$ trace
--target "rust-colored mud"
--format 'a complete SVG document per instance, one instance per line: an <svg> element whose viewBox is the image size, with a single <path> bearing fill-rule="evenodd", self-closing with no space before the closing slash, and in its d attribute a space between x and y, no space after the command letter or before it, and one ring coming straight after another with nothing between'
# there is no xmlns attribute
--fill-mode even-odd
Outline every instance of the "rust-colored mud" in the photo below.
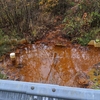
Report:
<svg viewBox="0 0 100 100"><path fill-rule="evenodd" d="M88 47L83 47L75 45L67 44L71 46L67 47L51 46L49 46L42 44L35 45L35 44L30 45L30 44L28 45L22 49L20 49L16 50L17 55L16 60L16 65L12 65L10 60L9 57L6 59L4 59L2 63L0 63L1 68L2 66L2 72L7 74L8 78L8 79L17 80L34 82L45 83L55 84L71 86L77 86L77 81L75 77L77 76L77 73L82 72L87 73L88 70L95 64L99 62L100 62L100 48ZM21 66L17 65L19 64L23 65L19 68ZM85 80L81 80L82 82Z"/></svg>
<svg viewBox="0 0 100 100"><path fill-rule="evenodd" d="M0 67L1 73L6 74L8 79L11 80L15 80L32 82L45 83L62 85L67 86L83 87L87 87L91 85L91 81L94 78L92 74L92 69L94 65L100 62L100 48L95 48L91 46L89 47L83 47L78 45L72 44L68 41L62 37L61 30L59 29L61 29L63 25L58 26L60 27L55 27L53 31L52 29L42 40L35 42L35 44L29 44L21 46L14 51L16 54L16 64L14 65L12 65L12 63L9 57L10 56L3 56L1 60L0 58Z"/></svg>

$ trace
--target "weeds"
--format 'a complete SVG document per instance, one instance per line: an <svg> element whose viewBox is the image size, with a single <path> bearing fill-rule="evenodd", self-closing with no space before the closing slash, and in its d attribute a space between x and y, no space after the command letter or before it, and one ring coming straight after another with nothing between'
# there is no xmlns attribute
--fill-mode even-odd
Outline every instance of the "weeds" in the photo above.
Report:
<svg viewBox="0 0 100 100"><path fill-rule="evenodd" d="M63 22L66 24L64 29L65 33L64 32L65 37L69 38L72 42L76 42L81 44L82 45L87 45L90 40L92 39L96 39L97 35L99 34L100 20L100 1L96 0L98 1L92 0L93 1L89 0L85 0L81 1L78 5L77 3L77 8L75 12L74 10L74 13L71 12L70 14L70 12L72 9L69 10L67 14L69 14L69 16L66 16ZM75 8L76 6L72 7Z"/></svg>
<svg viewBox="0 0 100 100"><path fill-rule="evenodd" d="M7 77L4 73L3 75L0 71L0 79L7 79Z"/></svg>
<svg viewBox="0 0 100 100"><path fill-rule="evenodd" d="M1 28L8 28L6 29L10 28L8 29L13 30L18 34L22 34L24 32L29 32L29 30L32 30L33 24L34 22L33 21L35 17L36 11L36 10L40 9L38 7L38 1L32 0L29 1L25 0L14 0L16 1L11 0L7 1L9 0L0 0L0 7L1 5L0 10L1 11L0 18L0 24ZM10 32L11 35L13 32Z"/></svg>
<svg viewBox="0 0 100 100"><path fill-rule="evenodd" d="M39 4L40 6L44 11L52 13L54 15L59 15L63 14L64 15L66 11L66 9L70 8L73 4L74 5L75 4L71 1L73 0L66 0L68 1L64 0L40 0Z"/></svg>
<svg viewBox="0 0 100 100"><path fill-rule="evenodd" d="M65 23L65 27L64 29L65 33L65 37L69 38L72 42L76 42L81 44L82 45L86 45L92 38L96 38L97 32L95 32L99 29L100 25L100 1L98 0L97 1L93 0L82 0L78 3L73 2L73 0L50 0L0 0L0 30L0 44L2 48L4 43L6 45L13 45L15 44L11 44L11 39L16 39L18 40L22 38L27 38L32 41L33 41L36 39L43 37L47 31L57 24L54 23L54 16L59 15L61 15L66 16L63 22Z"/></svg>

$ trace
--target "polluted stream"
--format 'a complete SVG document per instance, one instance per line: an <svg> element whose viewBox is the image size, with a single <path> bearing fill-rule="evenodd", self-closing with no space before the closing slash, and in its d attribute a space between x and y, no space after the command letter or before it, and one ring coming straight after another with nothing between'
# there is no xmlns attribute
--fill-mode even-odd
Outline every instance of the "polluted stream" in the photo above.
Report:
<svg viewBox="0 0 100 100"><path fill-rule="evenodd" d="M70 86L79 87L83 87L85 86L80 86L81 83L82 85L82 81L86 86L88 84L86 83L89 78L89 76L85 81L83 80L85 79L81 80L80 84L78 84L76 77L77 75L82 78L87 75L84 74L87 74L88 70L90 70L94 64L96 64L100 62L100 48L95 48L91 46L85 47L80 46L78 45L74 45L70 44L70 46L66 47L61 46L56 46L41 44L35 45L37 44L29 44L21 48L15 50L16 56L16 61L15 65L13 65L9 57L9 55L7 56L6 54L6 56L2 62L0 62L0 66L1 72L2 73L6 75L8 80L13 80L31 82L42 83L55 84L63 86ZM82 76L83 74L83 77L81 77Z"/></svg>

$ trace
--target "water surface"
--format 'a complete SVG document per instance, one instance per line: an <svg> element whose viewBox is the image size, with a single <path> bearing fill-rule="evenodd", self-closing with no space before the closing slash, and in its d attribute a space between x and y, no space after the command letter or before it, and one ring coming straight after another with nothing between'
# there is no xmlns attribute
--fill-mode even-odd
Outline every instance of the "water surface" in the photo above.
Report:
<svg viewBox="0 0 100 100"><path fill-rule="evenodd" d="M83 47L75 45L71 45L67 47L65 47L49 46L42 44L37 44L39 45L31 44L28 45L23 48L25 49L18 49L20 50L20 54L18 54L16 60L17 58L17 64L22 62L23 66L22 68L17 68L14 66L10 66L8 65L12 62L11 61L10 59L5 60L2 64L1 62L1 66L4 66L6 71L4 71L9 73L7 74L11 74L17 76L23 76L22 81L33 82L45 83L63 85L69 85L67 86L73 85L75 80L74 79L74 75L75 77L76 73L80 71L87 72L89 68L90 68L95 64L99 62L100 62L100 48L88 47Z"/></svg>

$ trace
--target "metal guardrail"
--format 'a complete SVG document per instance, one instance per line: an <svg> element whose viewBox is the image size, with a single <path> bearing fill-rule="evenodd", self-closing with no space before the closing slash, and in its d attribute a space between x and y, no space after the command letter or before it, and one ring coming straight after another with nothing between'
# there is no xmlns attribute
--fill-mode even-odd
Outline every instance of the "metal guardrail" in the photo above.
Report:
<svg viewBox="0 0 100 100"><path fill-rule="evenodd" d="M4 80L0 80L0 100L100 100L100 90L87 89L79 88L71 87L61 86L48 84L36 83L24 82L14 81Z"/></svg>

